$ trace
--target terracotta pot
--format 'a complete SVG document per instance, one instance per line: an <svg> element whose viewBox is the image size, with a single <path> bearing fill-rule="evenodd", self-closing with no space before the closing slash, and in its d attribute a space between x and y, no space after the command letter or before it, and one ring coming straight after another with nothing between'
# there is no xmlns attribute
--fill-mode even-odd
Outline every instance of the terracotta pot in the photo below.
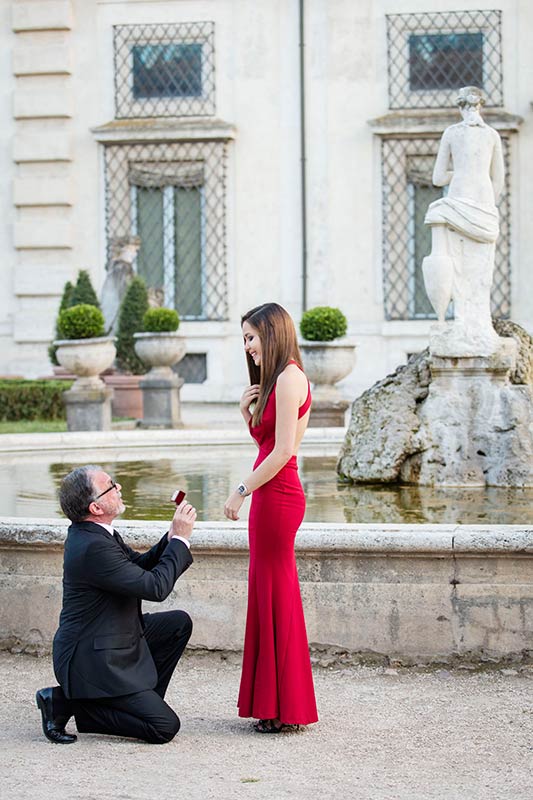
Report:
<svg viewBox="0 0 533 800"><path fill-rule="evenodd" d="M112 408L113 417L119 417L137 419L142 419L143 415L143 404L142 391L138 382L145 376L123 373L113 372L102 376L106 386L113 389Z"/></svg>

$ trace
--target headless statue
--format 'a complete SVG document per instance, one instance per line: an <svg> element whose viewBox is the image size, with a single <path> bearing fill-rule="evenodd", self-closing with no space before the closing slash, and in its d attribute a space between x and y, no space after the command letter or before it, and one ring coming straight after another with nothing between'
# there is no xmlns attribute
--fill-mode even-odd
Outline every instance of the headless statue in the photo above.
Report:
<svg viewBox="0 0 533 800"><path fill-rule="evenodd" d="M437 355L463 356L488 356L497 350L500 342L491 321L490 296L494 267L495 245L499 232L499 216L496 205L504 184L504 166L500 135L483 121L480 110L485 100L477 87L466 87L459 90L457 101L463 120L445 129L440 144L433 174L433 183L437 186L449 186L447 195L429 205L424 222L432 227L432 254L425 258L422 266L427 293L440 322L430 340L430 350ZM451 299L454 303L454 320L447 323L443 320Z"/></svg>
<svg viewBox="0 0 533 800"><path fill-rule="evenodd" d="M102 288L100 304L105 321L106 333L110 335L116 335L117 331L120 306L128 286L134 276L133 264L141 243L140 237L135 236L117 237L112 243L112 257L107 269L106 277Z"/></svg>

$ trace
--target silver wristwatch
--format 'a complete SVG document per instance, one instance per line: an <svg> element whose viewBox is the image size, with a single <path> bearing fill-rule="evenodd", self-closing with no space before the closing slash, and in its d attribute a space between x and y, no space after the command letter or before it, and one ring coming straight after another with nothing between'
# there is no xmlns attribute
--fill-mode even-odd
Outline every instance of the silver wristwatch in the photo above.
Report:
<svg viewBox="0 0 533 800"><path fill-rule="evenodd" d="M248 489L245 484L242 481L237 487L237 491L242 497L246 497L249 493Z"/></svg>

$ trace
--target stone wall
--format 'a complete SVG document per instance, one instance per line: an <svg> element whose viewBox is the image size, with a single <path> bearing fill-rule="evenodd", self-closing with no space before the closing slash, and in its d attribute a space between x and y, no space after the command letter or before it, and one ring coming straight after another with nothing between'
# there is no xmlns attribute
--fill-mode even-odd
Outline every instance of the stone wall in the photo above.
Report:
<svg viewBox="0 0 533 800"><path fill-rule="evenodd" d="M315 648L343 652L360 659L390 659L405 663L447 663L457 660L526 660L533 655L533 530L516 526L491 526L320 525L304 524L297 538L297 556L310 644ZM0 643L4 647L43 653L49 652L61 605L62 549L67 526L57 520L39 521L0 518ZM194 539L194 564L178 582L171 598L157 608L183 607L191 613L195 624L192 647L237 650L242 647L246 602L248 557L245 524L198 523ZM151 523L149 535L145 522L123 522L119 527L127 542L140 550L151 545L165 531L165 523Z"/></svg>

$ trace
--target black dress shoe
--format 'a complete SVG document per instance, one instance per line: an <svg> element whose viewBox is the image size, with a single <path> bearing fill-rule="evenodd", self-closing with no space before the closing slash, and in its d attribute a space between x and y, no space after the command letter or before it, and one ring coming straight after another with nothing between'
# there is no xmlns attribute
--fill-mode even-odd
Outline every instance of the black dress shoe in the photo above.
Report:
<svg viewBox="0 0 533 800"><path fill-rule="evenodd" d="M68 744L76 742L78 736L65 732L65 726L69 719L61 716L54 716L53 709L53 688L46 688L36 692L36 702L37 706L41 712L42 720L42 726L44 734L51 742L62 744Z"/></svg>

